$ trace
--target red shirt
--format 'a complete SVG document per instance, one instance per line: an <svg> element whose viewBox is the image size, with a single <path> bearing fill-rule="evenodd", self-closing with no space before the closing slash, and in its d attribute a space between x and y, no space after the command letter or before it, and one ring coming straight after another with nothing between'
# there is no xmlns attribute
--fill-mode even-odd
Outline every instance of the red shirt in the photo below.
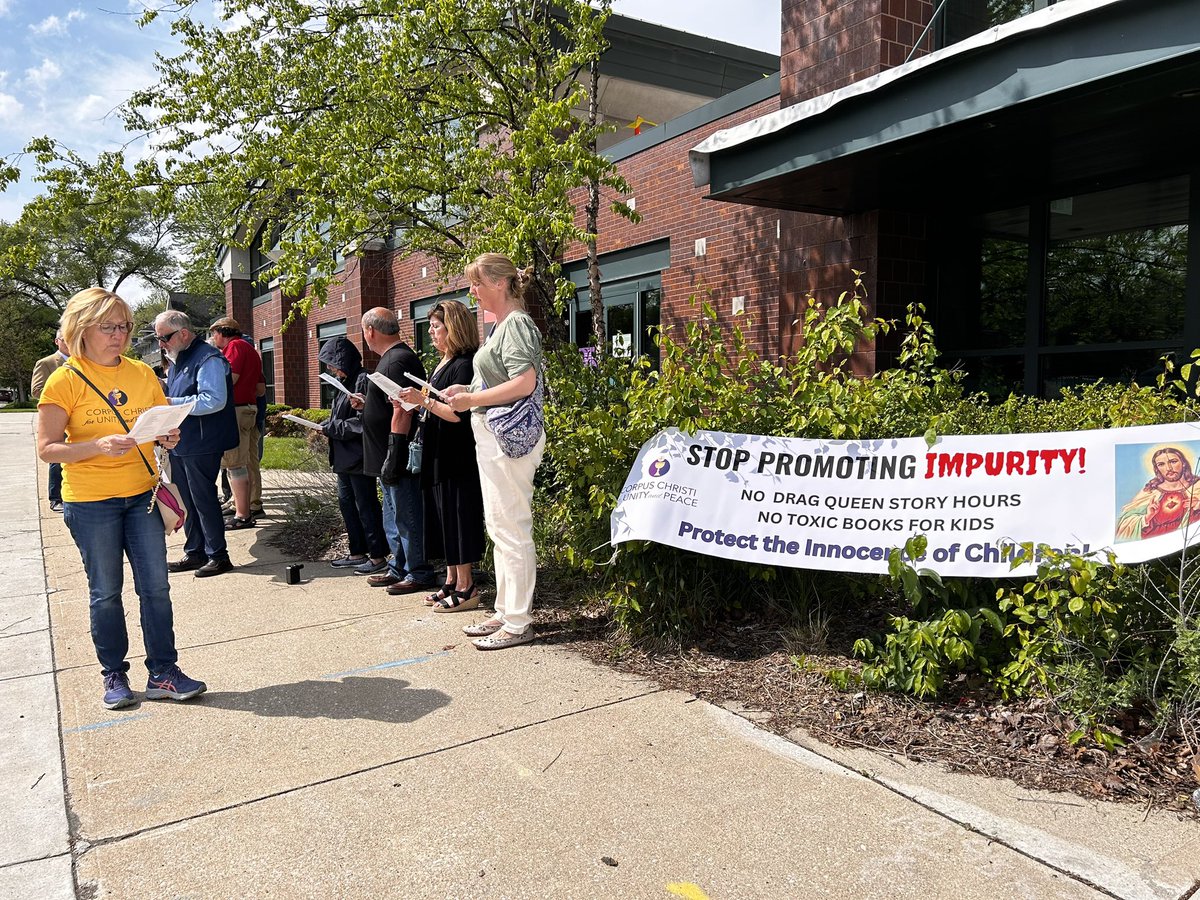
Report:
<svg viewBox="0 0 1200 900"><path fill-rule="evenodd" d="M236 406L256 404L257 385L262 379L262 363L258 352L247 342L240 337L229 340L222 352L230 363L232 374L239 376L233 387L233 398Z"/></svg>

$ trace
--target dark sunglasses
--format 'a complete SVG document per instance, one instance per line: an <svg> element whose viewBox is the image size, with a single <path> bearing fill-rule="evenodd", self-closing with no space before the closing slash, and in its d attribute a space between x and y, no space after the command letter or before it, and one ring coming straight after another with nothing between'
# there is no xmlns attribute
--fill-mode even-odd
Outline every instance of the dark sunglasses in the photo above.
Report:
<svg viewBox="0 0 1200 900"><path fill-rule="evenodd" d="M175 335L179 333L177 330L161 336L156 335L157 342L161 344L165 344L169 342Z"/></svg>

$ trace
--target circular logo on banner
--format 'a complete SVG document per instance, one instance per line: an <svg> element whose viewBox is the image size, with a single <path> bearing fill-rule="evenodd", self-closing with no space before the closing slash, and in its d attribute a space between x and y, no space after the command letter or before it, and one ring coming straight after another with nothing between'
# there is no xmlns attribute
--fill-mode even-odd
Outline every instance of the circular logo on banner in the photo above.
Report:
<svg viewBox="0 0 1200 900"><path fill-rule="evenodd" d="M666 475L670 469L670 462L664 458L659 458L651 461L647 470L649 476L656 478L662 477Z"/></svg>

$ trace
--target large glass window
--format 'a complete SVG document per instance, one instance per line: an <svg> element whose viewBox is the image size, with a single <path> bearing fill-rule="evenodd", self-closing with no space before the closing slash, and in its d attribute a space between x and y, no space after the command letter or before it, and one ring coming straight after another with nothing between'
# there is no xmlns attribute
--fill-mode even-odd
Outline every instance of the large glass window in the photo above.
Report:
<svg viewBox="0 0 1200 900"><path fill-rule="evenodd" d="M274 338L265 338L259 341L259 350L262 361L263 377L266 387L266 398L268 403L276 403L275 384Z"/></svg>
<svg viewBox="0 0 1200 900"><path fill-rule="evenodd" d="M277 229L270 229L264 225L256 235L249 251L249 261L251 270L253 301L254 305L269 301L271 293L271 281L270 270L275 266L271 254L279 247L279 233ZM263 249L264 235L268 245L267 249Z"/></svg>
<svg viewBox="0 0 1200 900"><path fill-rule="evenodd" d="M317 342L318 354L325 343L339 336L345 336L347 332L346 319L317 325ZM320 380L320 408L331 408L333 397L336 389L323 380ZM328 370L324 363L320 363L320 372L327 372Z"/></svg>
<svg viewBox="0 0 1200 900"><path fill-rule="evenodd" d="M1189 177L1180 176L1052 200L1026 208L993 213L979 218L973 236L954 245L951 254L977 253L978 295L970 302L970 269L956 273L963 298L940 297L936 319L939 343L949 362L957 360L966 371L968 386L1001 397L1014 390L1054 396L1060 388L1101 380L1150 382L1161 369L1160 357L1183 349L1188 256ZM948 261L943 271L953 271L955 264Z"/></svg>
<svg viewBox="0 0 1200 900"><path fill-rule="evenodd" d="M1013 21L1032 12L1053 5L1058 0L946 0L942 4L934 3L939 18L929 30L938 47L945 47L985 30ZM921 45L931 49L928 37Z"/></svg>
<svg viewBox="0 0 1200 900"><path fill-rule="evenodd" d="M655 339L660 323L661 290L659 276L602 285L602 291L608 352L614 357L630 359L645 356L657 367L659 358L659 350ZM570 331L569 339L583 350L594 344L594 331L589 292L585 289L577 292L568 320Z"/></svg>

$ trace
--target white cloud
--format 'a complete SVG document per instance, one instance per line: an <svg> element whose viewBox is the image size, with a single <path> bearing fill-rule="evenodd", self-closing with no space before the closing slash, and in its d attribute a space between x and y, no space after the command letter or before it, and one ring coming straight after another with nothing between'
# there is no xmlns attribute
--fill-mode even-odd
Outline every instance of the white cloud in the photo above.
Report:
<svg viewBox="0 0 1200 900"><path fill-rule="evenodd" d="M41 65L36 68L25 69L26 82L39 91L44 91L50 83L58 78L62 73L61 68L52 60L48 58L43 58Z"/></svg>
<svg viewBox="0 0 1200 900"><path fill-rule="evenodd" d="M90 94L79 102L75 109L73 117L76 122L100 121L111 112L115 105L111 100L97 94Z"/></svg>
<svg viewBox="0 0 1200 900"><path fill-rule="evenodd" d="M51 15L39 22L28 27L37 36L54 36L66 34L70 23L84 19L86 15L79 9L72 9L63 19L56 15Z"/></svg>
<svg viewBox="0 0 1200 900"><path fill-rule="evenodd" d="M0 0L0 17L4 16L8 14L11 8L11 0Z"/></svg>
<svg viewBox="0 0 1200 900"><path fill-rule="evenodd" d="M0 93L0 122L7 122L12 121L18 117L23 111L23 106L17 98L12 95L4 93Z"/></svg>

